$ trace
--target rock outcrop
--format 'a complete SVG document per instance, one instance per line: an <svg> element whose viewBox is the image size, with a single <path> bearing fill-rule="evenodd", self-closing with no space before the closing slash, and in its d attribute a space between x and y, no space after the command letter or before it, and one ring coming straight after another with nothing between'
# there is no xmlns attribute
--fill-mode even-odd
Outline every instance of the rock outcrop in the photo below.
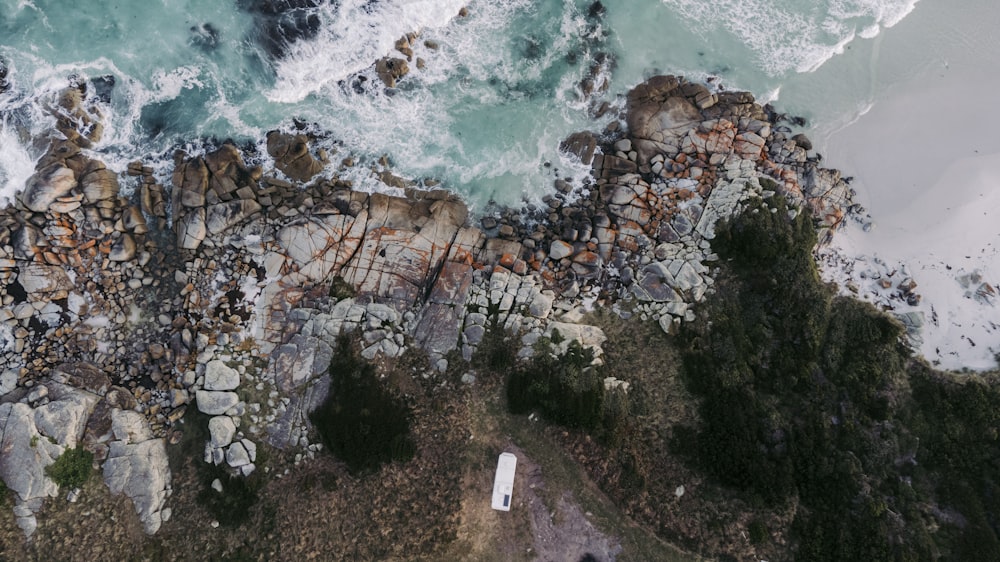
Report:
<svg viewBox="0 0 1000 562"><path fill-rule="evenodd" d="M453 351L469 361L492 324L519 335L524 358L538 339L558 334L592 348L599 362L604 334L580 322L590 307L627 308L671 333L695 317L694 309L713 289L716 257L711 248L716 221L732 216L750 199L780 194L811 210L828 233L841 223L852 194L838 173L820 168L816 158L747 93L714 92L676 77L656 77L629 93L624 128L612 128L605 137L580 132L565 141L562 148L593 167L593 183L575 189L563 180L533 215L509 209L489 213L474 227L465 204L449 192L403 188L401 196L362 192L324 166L326 155L310 149L306 135L271 132L267 140L276 171L247 166L240 148L228 143L197 157L177 152L169 186L161 185L152 168L136 161L120 176L81 151L83 133L52 143L16 206L0 211L0 426L5 454L0 457L0 476L17 495L19 520L29 533L40 503L57 492L43 471L66 447L81 443L93 451L111 491L129 495L147 532L156 532L164 516L171 483L164 448L179 439L179 421L190 407L210 416L204 460L245 475L255 470L258 444L313 453L317 448L308 441L308 415L328 394L333 343L340 334L355 332L368 359L394 359L415 348L430 356L430 378L447 369ZM123 182L136 186L130 200L120 195ZM627 379L607 383L627 389ZM396 183L390 171L376 176Z"/></svg>

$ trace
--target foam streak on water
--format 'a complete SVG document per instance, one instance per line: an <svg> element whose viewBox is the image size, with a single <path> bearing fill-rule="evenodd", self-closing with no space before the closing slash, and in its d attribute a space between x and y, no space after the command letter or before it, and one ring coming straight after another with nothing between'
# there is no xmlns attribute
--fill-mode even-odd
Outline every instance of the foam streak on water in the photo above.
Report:
<svg viewBox="0 0 1000 562"><path fill-rule="evenodd" d="M918 0L834 0L826 4L788 0L661 0L667 5L673 8L699 32L709 34L722 32L732 36L753 53L755 65L768 74L776 77L789 71L812 72L834 55L842 53L845 46L859 34L869 38L875 36L881 27L891 27L912 10Z"/></svg>
<svg viewBox="0 0 1000 562"><path fill-rule="evenodd" d="M24 186L27 180L34 172L35 158L26 150L24 141L18 137L16 128L10 124L4 119L0 124L0 174L0 205L5 205L12 202L15 194Z"/></svg>

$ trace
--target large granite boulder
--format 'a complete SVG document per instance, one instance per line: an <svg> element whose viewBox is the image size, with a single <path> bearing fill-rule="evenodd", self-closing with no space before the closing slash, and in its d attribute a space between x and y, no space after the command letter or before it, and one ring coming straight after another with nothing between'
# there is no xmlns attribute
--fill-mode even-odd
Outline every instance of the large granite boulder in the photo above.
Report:
<svg viewBox="0 0 1000 562"><path fill-rule="evenodd" d="M116 410L112 414L114 431L116 439L110 443L108 457L104 464L104 481L113 494L124 494L131 499L147 534L154 534L162 524L162 512L169 492L171 479L164 439L153 438L147 422L139 412Z"/></svg>
<svg viewBox="0 0 1000 562"><path fill-rule="evenodd" d="M85 202L93 204L103 200L108 200L118 196L120 187L117 179L117 175L112 171L105 168L103 164L97 162L92 169L83 174L80 180L81 189L82 189Z"/></svg>
<svg viewBox="0 0 1000 562"><path fill-rule="evenodd" d="M206 212L204 208L199 208L188 211L180 221L177 227L177 241L178 247L182 249L193 250L197 249L208 234L206 219Z"/></svg>
<svg viewBox="0 0 1000 562"><path fill-rule="evenodd" d="M314 158L309 150L308 139L305 135L291 135L272 130L267 136L267 151L275 160L276 167L290 179L301 182L305 182L311 179L323 169L323 164Z"/></svg>
<svg viewBox="0 0 1000 562"><path fill-rule="evenodd" d="M228 366L223 362L219 360L212 360L206 364L205 377L203 386L204 390L215 391L222 391L233 390L237 388L240 382L240 375L236 370Z"/></svg>
<svg viewBox="0 0 1000 562"><path fill-rule="evenodd" d="M46 212L56 199L70 193L77 184L73 171L61 163L54 163L39 170L30 177L21 196L22 203L29 209L36 212Z"/></svg>
<svg viewBox="0 0 1000 562"><path fill-rule="evenodd" d="M207 208L206 223L206 228L209 234L218 234L232 227L237 225L262 209L261 205L256 201L248 199L241 199L212 205Z"/></svg>
<svg viewBox="0 0 1000 562"><path fill-rule="evenodd" d="M14 495L16 522L29 538L37 526L34 514L40 509L45 498L58 495L58 487L45 473L45 468L53 463L64 452L64 447L50 441L38 431L34 419L34 411L29 405L22 403L0 403L0 478Z"/></svg>

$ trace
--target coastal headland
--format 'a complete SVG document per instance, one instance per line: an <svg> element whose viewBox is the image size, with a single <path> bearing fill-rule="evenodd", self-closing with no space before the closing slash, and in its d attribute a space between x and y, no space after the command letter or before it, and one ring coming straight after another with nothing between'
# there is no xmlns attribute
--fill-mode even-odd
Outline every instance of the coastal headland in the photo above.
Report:
<svg viewBox="0 0 1000 562"><path fill-rule="evenodd" d="M14 204L0 211L0 476L10 492L17 524L30 539L49 505L67 494L45 470L64 454L79 447L89 452L110 492L130 497L144 532L154 534L172 517L169 451L184 440L186 418L208 425L201 461L247 478L255 473L263 447L306 462L321 450L308 417L328 396L337 338L351 333L364 360L386 365L416 355L424 358L411 377L442 385L473 384L475 351L496 327L515 338L515 353L527 359L540 339L580 343L600 363L606 334L585 319L596 308L655 324L674 335L713 290L719 257L712 247L716 224L773 195L788 200L791 212L810 212L824 242L845 219L853 195L838 171L822 168L806 137L792 134L775 113L743 92L713 91L675 76L657 76L631 90L621 117L603 132L578 132L565 140L562 148L593 168L591 183L577 188L559 179L544 208L497 208L473 217L464 203L448 191L419 189L388 171L380 172L386 185L402 189L403 196L355 191L337 172L353 163L311 148L308 134L274 131L266 139L274 170L250 165L240 146L223 143L199 155L176 152L170 184L159 184L150 167L136 161L121 175L109 169L89 147L102 135L100 104L85 101L85 84L68 87L50 106L58 124L34 173ZM604 382L609 389L631 382L627 372ZM457 370L465 373L460 383L446 378Z"/></svg>

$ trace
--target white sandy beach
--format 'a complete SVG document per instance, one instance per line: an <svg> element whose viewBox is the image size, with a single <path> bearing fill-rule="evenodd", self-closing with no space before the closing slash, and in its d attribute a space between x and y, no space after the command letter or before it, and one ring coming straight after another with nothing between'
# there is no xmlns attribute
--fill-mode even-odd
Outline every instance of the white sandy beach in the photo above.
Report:
<svg viewBox="0 0 1000 562"><path fill-rule="evenodd" d="M907 275L897 272L889 289L882 288L882 279L905 266L923 300L914 308L896 300L892 305L898 312L919 311L925 314L922 355L946 368L988 369L995 366L1000 349L1000 298L989 290L1000 286L1000 118L995 104L1000 97L1000 43L994 31L1000 28L1000 11L990 2L976 0L961 8L943 0L923 0L909 17L889 32L879 47L886 57L872 61L879 92L870 110L853 123L819 141L827 164L855 177L854 185L873 222L870 233L854 224L834 240L843 255L863 258L863 264L849 272L828 270L827 278L852 281L862 295L880 301ZM890 68L899 61L898 52L918 52L910 69Z"/></svg>

